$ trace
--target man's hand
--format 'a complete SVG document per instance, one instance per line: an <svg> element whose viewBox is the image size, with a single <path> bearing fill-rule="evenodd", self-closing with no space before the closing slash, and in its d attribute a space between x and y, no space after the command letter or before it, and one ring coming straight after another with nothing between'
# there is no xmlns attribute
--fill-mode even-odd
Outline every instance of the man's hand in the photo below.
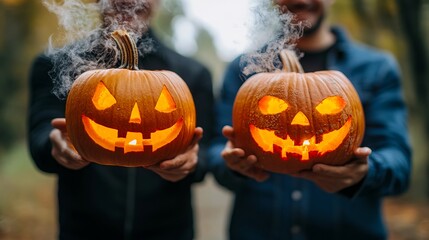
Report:
<svg viewBox="0 0 429 240"><path fill-rule="evenodd" d="M234 147L234 129L230 126L225 126L222 130L223 135L228 139L228 141L225 146L221 154L224 159L227 166L231 169L243 175L251 178L261 182L266 180L269 176L268 172L265 171L254 165L257 161L256 156L252 155L246 156L244 149Z"/></svg>
<svg viewBox="0 0 429 240"><path fill-rule="evenodd" d="M164 161L155 165L148 167L148 169L153 171L159 175L166 180L173 182L176 182L186 177L187 175L195 170L198 163L198 155L199 147L198 142L202 137L203 133L203 129L198 126L195 130L193 139L190 145L185 152L179 155L172 159Z"/></svg>
<svg viewBox="0 0 429 240"><path fill-rule="evenodd" d="M69 169L76 170L80 169L88 165L90 162L83 160L81 156L77 153L70 141L67 133L66 126L66 122L65 118L56 118L51 121L51 125L55 128L51 131L49 136L52 144L52 148L51 153L54 159L61 165Z"/></svg>
<svg viewBox="0 0 429 240"><path fill-rule="evenodd" d="M303 171L296 174L292 174L292 176L303 178L312 181L325 191L331 193L337 192L341 190L354 185L360 182L366 175L368 171L368 157L371 153L371 149L367 147L363 147L355 149L353 158L349 162L342 166L333 166L322 164L315 164L311 171Z"/></svg>

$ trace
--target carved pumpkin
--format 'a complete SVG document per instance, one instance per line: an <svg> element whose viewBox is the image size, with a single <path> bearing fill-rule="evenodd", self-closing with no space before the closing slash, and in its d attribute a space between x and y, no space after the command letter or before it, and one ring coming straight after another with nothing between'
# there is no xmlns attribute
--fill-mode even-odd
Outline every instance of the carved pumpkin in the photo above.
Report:
<svg viewBox="0 0 429 240"><path fill-rule="evenodd" d="M186 149L192 140L196 122L195 108L192 96L185 82L175 73L168 71L158 71L138 70L138 52L134 42L125 31L115 31L112 35L121 50L122 64L120 68L87 71L78 77L74 82L67 98L66 109L66 117L67 129L71 142L82 157L93 162L106 165L129 166L149 166L166 159L171 159Z"/></svg>
<svg viewBox="0 0 429 240"><path fill-rule="evenodd" d="M312 168L313 164L320 163L332 165L342 165L350 160L354 150L360 145L363 138L364 128L364 112L358 95L352 84L340 71L322 71L311 73L304 73L295 53L289 50L283 50L280 55L283 65L283 71L257 74L248 79L241 87L238 92L233 107L233 126L235 134L235 145L245 150L247 155L254 154L258 159L258 166L268 171L283 173L293 173Z"/></svg>

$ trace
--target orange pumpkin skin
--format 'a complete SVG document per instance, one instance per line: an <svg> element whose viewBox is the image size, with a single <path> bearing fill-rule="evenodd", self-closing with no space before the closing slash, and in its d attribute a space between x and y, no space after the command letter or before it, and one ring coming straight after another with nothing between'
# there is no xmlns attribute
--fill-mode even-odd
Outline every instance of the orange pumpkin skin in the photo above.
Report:
<svg viewBox="0 0 429 240"><path fill-rule="evenodd" d="M185 82L175 73L168 71L155 71L124 69L108 69L104 70L94 70L83 73L74 82L67 98L66 107L66 119L67 131L71 142L79 154L86 160L100 164L131 167L141 166L146 167L157 163L163 160L170 159L185 151L192 140L196 123L196 114L192 96Z"/></svg>
<svg viewBox="0 0 429 240"><path fill-rule="evenodd" d="M281 57L286 71L267 73L259 73L246 80L237 93L233 108L233 125L235 136L235 146L244 149L247 155L255 155L258 159L257 166L268 171L280 173L296 173L303 170L311 169L314 164L319 163L331 165L342 165L349 161L354 151L362 143L365 125L363 109L358 95L352 84L340 71L323 71L304 74L294 53L282 52L288 56Z"/></svg>

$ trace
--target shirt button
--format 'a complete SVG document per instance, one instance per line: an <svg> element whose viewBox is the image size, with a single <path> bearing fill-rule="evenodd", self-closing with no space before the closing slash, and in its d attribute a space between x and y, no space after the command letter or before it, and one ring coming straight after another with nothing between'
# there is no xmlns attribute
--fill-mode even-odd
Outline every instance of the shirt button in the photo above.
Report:
<svg viewBox="0 0 429 240"><path fill-rule="evenodd" d="M298 234L302 231L301 230L300 226L297 225L293 225L291 228L291 233L294 234Z"/></svg>
<svg viewBox="0 0 429 240"><path fill-rule="evenodd" d="M291 198L295 201L297 201L301 200L302 196L302 192L298 190L294 190L291 194Z"/></svg>

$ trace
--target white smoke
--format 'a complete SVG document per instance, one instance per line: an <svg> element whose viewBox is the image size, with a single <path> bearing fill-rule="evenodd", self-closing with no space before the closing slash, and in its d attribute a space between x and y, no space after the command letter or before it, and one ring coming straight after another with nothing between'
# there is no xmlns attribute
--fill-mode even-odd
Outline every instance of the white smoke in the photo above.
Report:
<svg viewBox="0 0 429 240"><path fill-rule="evenodd" d="M296 50L295 43L301 36L304 28L304 23L293 23L293 14L289 12L283 13L277 5L273 5L272 0L255 0L256 4L252 8L254 15L254 22L250 25L252 26L249 37L251 38L253 43L248 53L241 56L240 63L243 67L243 74L248 75L263 72L273 72L282 68L282 66L279 54L282 49Z"/></svg>
<svg viewBox="0 0 429 240"><path fill-rule="evenodd" d="M53 93L61 99L65 98L72 85L74 80L81 74L86 71L97 69L103 69L112 68L118 65L119 58L120 53L114 41L110 36L113 31L119 29L125 29L138 45L139 55L145 55L153 50L153 40L146 36L142 38L148 29L148 19L145 17L150 14L151 8L149 0L101 0L97 2L84 2L80 0L66 0L59 3L55 0L42 0L46 8L57 15L59 25L63 31L60 36L51 36L46 54L50 57L54 68L49 73L54 83ZM55 42L62 42L61 46L55 46Z"/></svg>

